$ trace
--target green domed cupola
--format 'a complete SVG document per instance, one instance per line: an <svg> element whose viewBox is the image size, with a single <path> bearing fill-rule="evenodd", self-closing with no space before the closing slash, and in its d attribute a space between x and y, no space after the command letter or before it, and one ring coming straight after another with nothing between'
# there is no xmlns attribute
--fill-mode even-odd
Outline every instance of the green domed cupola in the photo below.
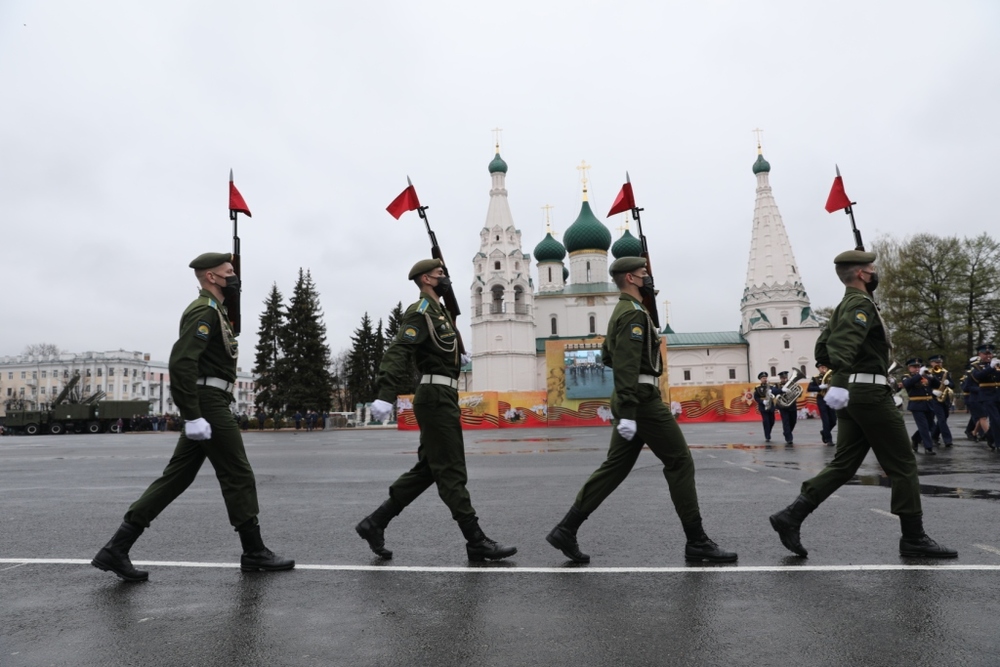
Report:
<svg viewBox="0 0 1000 667"><path fill-rule="evenodd" d="M564 242L566 250L571 253L582 250L598 250L606 252L611 245L611 233L594 215L588 201L584 199L579 216L564 234Z"/></svg>
<svg viewBox="0 0 1000 667"><path fill-rule="evenodd" d="M562 261L566 255L566 248L552 236L550 231L541 242L534 248L534 256L537 263L549 261Z"/></svg>
<svg viewBox="0 0 1000 667"><path fill-rule="evenodd" d="M756 161L753 166L753 172L755 175L761 173L768 173L770 170L770 166L763 156L760 152Z"/></svg>
<svg viewBox="0 0 1000 667"><path fill-rule="evenodd" d="M611 252L615 259L626 257L638 257L642 256L642 245L640 240L632 235L627 228L623 235L611 246Z"/></svg>
<svg viewBox="0 0 1000 667"><path fill-rule="evenodd" d="M506 174L508 169L507 164L501 157L498 151L489 165L489 173L493 174L498 172Z"/></svg>

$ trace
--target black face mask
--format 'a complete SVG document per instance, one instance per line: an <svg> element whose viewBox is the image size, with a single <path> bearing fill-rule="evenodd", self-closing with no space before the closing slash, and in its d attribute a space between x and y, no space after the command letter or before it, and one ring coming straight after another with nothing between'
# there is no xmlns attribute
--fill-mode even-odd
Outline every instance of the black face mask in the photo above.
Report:
<svg viewBox="0 0 1000 667"><path fill-rule="evenodd" d="M873 272L867 275L871 276L870 277L870 281L866 283L866 291L872 296L879 284L879 276L877 272Z"/></svg>
<svg viewBox="0 0 1000 667"><path fill-rule="evenodd" d="M226 284L220 289L225 300L231 302L239 297L241 289L241 282L239 276L233 275L226 277Z"/></svg>
<svg viewBox="0 0 1000 667"><path fill-rule="evenodd" d="M643 283L639 288L640 294L644 297L652 298L655 297L655 291L653 278L648 275L643 277Z"/></svg>
<svg viewBox="0 0 1000 667"><path fill-rule="evenodd" d="M451 290L451 282L449 276L443 276L437 279L438 281L437 285L433 286L433 290L438 297L442 297Z"/></svg>

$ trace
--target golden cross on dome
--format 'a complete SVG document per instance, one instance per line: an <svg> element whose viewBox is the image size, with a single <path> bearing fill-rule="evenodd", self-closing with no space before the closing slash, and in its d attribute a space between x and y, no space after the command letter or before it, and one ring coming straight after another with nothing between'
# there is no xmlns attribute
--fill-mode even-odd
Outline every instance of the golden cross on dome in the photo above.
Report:
<svg viewBox="0 0 1000 667"><path fill-rule="evenodd" d="M624 232L629 231L629 219L628 212L623 213L623 218L624 222L623 225L617 227L616 230L620 232L620 236L624 234Z"/></svg>
<svg viewBox="0 0 1000 667"><path fill-rule="evenodd" d="M758 153L761 154L761 135L763 132L763 130L759 128L755 128L752 133L756 134L757 140Z"/></svg>
<svg viewBox="0 0 1000 667"><path fill-rule="evenodd" d="M587 196L587 172L591 167L591 165L588 165L585 160L581 160L580 165L576 167L581 173L581 179L583 187L583 200L587 201L588 197Z"/></svg>
<svg viewBox="0 0 1000 667"><path fill-rule="evenodd" d="M546 232L553 235L553 237L557 234L552 230L550 222L549 212L554 206L547 204L540 208L545 211Z"/></svg>
<svg viewBox="0 0 1000 667"><path fill-rule="evenodd" d="M496 152L499 153L499 147L500 135L502 132L502 128L496 127L491 130L494 134L495 145L496 147Z"/></svg>

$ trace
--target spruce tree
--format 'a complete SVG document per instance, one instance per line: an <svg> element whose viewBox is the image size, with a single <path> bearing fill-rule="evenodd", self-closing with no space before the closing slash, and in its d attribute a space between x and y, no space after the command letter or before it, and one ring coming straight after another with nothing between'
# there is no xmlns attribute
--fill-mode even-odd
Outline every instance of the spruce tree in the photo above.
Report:
<svg viewBox="0 0 1000 667"><path fill-rule="evenodd" d="M372 326L371 319L367 312L363 315L361 323L352 336L352 346L347 365L347 382L348 394L353 405L374 401L376 397L376 380L377 368L374 363L374 347L376 338Z"/></svg>
<svg viewBox="0 0 1000 667"><path fill-rule="evenodd" d="M284 404L276 374L281 354L279 334L284 325L285 317L283 298L275 282L270 293L264 302L265 309L260 316L260 326L258 332L258 341L253 372L257 378L257 406L269 413L280 411Z"/></svg>
<svg viewBox="0 0 1000 667"><path fill-rule="evenodd" d="M388 319L388 323L385 328L384 343L386 350L396 338L403 321L404 311L400 301L397 304L390 313ZM404 386L400 388L402 393L412 393L415 391L420 375L417 369L415 359L411 359L409 373L411 381Z"/></svg>
<svg viewBox="0 0 1000 667"><path fill-rule="evenodd" d="M308 409L324 412L330 409L332 399L333 383L330 371L330 352L326 342L326 330L322 320L323 315L319 302L319 297L309 271L300 269L287 312L287 319L279 334L279 339L283 355L277 365L277 376L287 411L299 411L305 413Z"/></svg>

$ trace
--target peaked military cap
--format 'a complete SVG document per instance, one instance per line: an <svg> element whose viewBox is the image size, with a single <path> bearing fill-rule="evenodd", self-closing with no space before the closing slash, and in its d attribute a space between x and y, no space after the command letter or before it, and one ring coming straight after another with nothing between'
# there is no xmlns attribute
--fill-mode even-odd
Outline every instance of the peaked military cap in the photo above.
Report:
<svg viewBox="0 0 1000 667"><path fill-rule="evenodd" d="M923 365L923 361L920 357L915 357L907 360L907 366L919 366Z"/></svg>
<svg viewBox="0 0 1000 667"><path fill-rule="evenodd" d="M829 368L828 364L822 361L817 361L815 365L817 369L822 366L825 367Z"/></svg>
<svg viewBox="0 0 1000 667"><path fill-rule="evenodd" d="M785 370L778 372L779 377L783 377L788 375L790 373L787 371L783 371Z"/></svg>
<svg viewBox="0 0 1000 667"><path fill-rule="evenodd" d="M977 347L977 352L981 353L988 352L992 353L994 350L994 346L989 343L982 344Z"/></svg>
<svg viewBox="0 0 1000 667"><path fill-rule="evenodd" d="M228 262L232 262L233 256L231 253L203 253L190 262L189 267L197 270L214 268Z"/></svg>
<svg viewBox="0 0 1000 667"><path fill-rule="evenodd" d="M443 267L444 265L440 259L425 259L417 262L410 270L408 279L412 280L421 275L429 272L439 267Z"/></svg>
<svg viewBox="0 0 1000 667"><path fill-rule="evenodd" d="M619 273L626 273L646 267L646 260L642 257L633 257L629 256L620 258L614 261L609 268L609 273L612 275Z"/></svg>
<svg viewBox="0 0 1000 667"><path fill-rule="evenodd" d="M870 264L874 262L877 257L876 253L859 250L850 250L841 253L835 257L834 264Z"/></svg>
<svg viewBox="0 0 1000 667"><path fill-rule="evenodd" d="M943 362L943 356L939 354L937 354L930 357L929 356L929 361L931 362L940 361L938 362Z"/></svg>
<svg viewBox="0 0 1000 667"><path fill-rule="evenodd" d="M763 371L758 374L757 379L765 378L768 377L769 374L767 372Z"/></svg>

